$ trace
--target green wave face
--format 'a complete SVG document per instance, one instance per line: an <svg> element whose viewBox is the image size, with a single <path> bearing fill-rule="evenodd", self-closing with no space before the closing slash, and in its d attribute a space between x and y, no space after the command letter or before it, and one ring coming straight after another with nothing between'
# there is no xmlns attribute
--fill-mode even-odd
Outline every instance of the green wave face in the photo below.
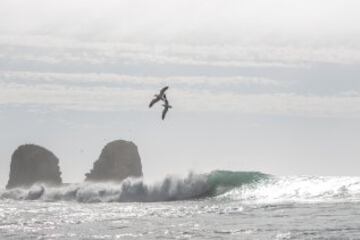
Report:
<svg viewBox="0 0 360 240"><path fill-rule="evenodd" d="M239 187L246 184L253 184L263 180L268 179L270 175L259 172L243 172L235 171L237 172L231 171L218 170L211 172L208 176L207 182L210 188L210 195L216 195L221 194L236 187Z"/></svg>

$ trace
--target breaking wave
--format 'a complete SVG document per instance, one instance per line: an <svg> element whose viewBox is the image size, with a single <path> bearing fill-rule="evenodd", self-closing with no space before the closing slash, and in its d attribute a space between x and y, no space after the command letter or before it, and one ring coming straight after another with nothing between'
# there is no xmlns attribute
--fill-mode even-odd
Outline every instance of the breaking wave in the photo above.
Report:
<svg viewBox="0 0 360 240"><path fill-rule="evenodd" d="M245 185L241 187L233 189L217 197L231 200L240 201L243 203L255 203L264 204L284 202L301 202L305 203L309 202L313 203L320 202L337 202L360 201L360 177L347 177L343 176L339 177L331 176L327 177L317 176L289 176L277 177L273 176L265 181L259 182L256 184Z"/></svg>
<svg viewBox="0 0 360 240"><path fill-rule="evenodd" d="M225 193L230 190L248 184L254 183L267 178L268 175L257 172L241 172L219 171L214 171L208 174L198 174L190 173L186 178L167 177L162 181L157 183L151 184L145 182L140 178L129 178L120 183L101 183L89 182L78 184L69 184L58 187L49 187L42 184L33 185L30 189L19 188L8 190L1 193L0 197L4 199L27 200L62 201L95 202L146 202L171 201L197 199L216 196Z"/></svg>
<svg viewBox="0 0 360 240"><path fill-rule="evenodd" d="M214 171L207 174L198 174L190 173L186 178L168 177L157 183L147 183L141 178L135 179L129 178L120 183L94 183L89 182L77 184L69 184L58 187L49 187L43 184L39 184L35 185L29 189L17 188L0 192L0 199L29 200L56 201L73 201L89 203L96 202L149 202L168 201L191 200L209 198L217 200L238 201L243 203L258 204L264 204L284 202L317 202L340 201L360 201L360 177L334 177L300 176L279 177L265 174L258 172L246 172Z"/></svg>

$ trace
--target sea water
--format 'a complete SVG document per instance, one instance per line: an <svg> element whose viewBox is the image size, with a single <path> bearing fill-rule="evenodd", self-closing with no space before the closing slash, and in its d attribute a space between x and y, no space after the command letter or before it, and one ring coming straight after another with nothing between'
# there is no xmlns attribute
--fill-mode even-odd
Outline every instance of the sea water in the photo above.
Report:
<svg viewBox="0 0 360 240"><path fill-rule="evenodd" d="M360 177L337 177L293 176L281 177L252 172L236 172L216 171L209 174L190 174L186 179L168 177L159 183L149 184L140 179L128 179L121 183L94 183L70 184L59 187L49 187L40 184L27 189L3 190L0 194L0 239L335 239L360 239Z"/></svg>

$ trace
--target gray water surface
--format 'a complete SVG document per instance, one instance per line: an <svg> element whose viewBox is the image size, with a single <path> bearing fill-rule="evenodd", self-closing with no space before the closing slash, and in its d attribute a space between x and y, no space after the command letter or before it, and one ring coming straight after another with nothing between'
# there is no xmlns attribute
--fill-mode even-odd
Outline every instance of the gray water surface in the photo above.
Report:
<svg viewBox="0 0 360 240"><path fill-rule="evenodd" d="M148 203L89 203L0 200L0 239L338 239L360 239L360 204L356 202L308 203L297 203L293 202L277 204L242 204L238 201L229 201L215 198L202 200Z"/></svg>

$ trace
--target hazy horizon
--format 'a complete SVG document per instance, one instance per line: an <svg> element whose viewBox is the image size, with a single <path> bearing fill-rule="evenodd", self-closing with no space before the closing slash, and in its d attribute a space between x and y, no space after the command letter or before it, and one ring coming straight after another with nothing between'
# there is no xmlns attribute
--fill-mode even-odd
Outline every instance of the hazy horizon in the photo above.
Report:
<svg viewBox="0 0 360 240"><path fill-rule="evenodd" d="M41 145L53 152L60 160L63 182L81 182L106 143L119 139L133 141L139 148L145 179L157 179L169 174L185 174L190 171L207 172L218 169L241 171L258 171L278 175L358 175L360 150L357 144L360 139L360 28L358 11L360 2L353 0L310 1L266 0L223 1L217 0L151 1L139 0L75 1L35 0L30 2L23 0L3 0L0 4L0 140L0 186L5 186L8 179L11 155L19 145L29 143ZM161 108L147 109L151 98L163 85L169 85L168 97L172 107L165 121L161 121Z"/></svg>

